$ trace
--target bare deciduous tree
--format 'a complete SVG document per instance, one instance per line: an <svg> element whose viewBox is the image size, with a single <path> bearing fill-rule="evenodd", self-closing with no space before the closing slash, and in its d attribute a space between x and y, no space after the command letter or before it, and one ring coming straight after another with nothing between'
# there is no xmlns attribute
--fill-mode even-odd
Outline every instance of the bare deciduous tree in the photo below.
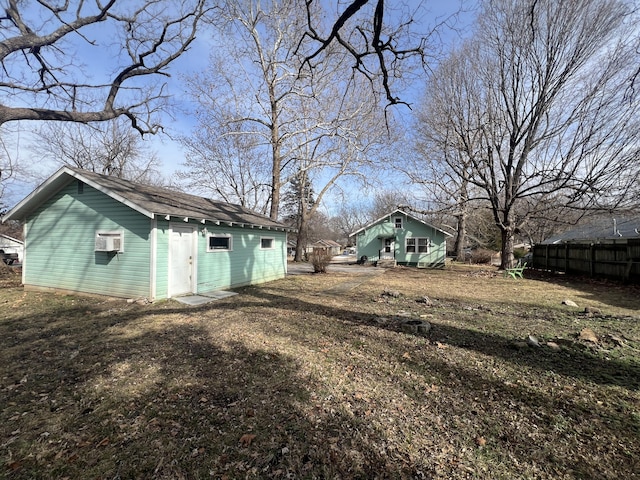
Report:
<svg viewBox="0 0 640 480"><path fill-rule="evenodd" d="M406 104L401 98L394 94L393 82L403 77L410 68L408 64L415 60L423 65L427 63L429 57L437 56L436 45L431 41L442 28L451 28L457 13L441 18L437 18L428 31L417 31L417 25L424 27L426 12L422 3L384 2L384 0L354 0L346 2L339 2L334 6L328 7L338 10L336 18L328 24L323 24L319 19L326 18L326 14L318 15L319 10L327 11L327 6L315 0L306 0L307 19L306 30L297 49L305 58L305 65L313 66L332 47L337 46L347 52L353 61L352 66L354 72L358 72L366 78L375 91L379 86L389 105Z"/></svg>
<svg viewBox="0 0 640 480"><path fill-rule="evenodd" d="M198 106L197 112L199 137L209 136L201 142L211 145L218 142L233 147L237 153L227 159L227 165L237 172L243 171L244 177L239 181L248 187L235 190L234 196L241 195L240 203L249 202L249 196L259 195L253 200L266 202L256 210L267 210L271 218L277 219L280 205L280 192L286 181L284 172L289 169L296 143L293 139L297 133L293 125L298 113L291 109L291 97L304 94L302 85L298 86L298 61L293 52L303 26L304 13L295 2L258 2L251 0L229 0L210 22L220 45L212 51L210 67L207 72L188 80L190 90ZM192 142L187 142L191 154L190 163L183 176L198 177L209 161ZM263 195L265 183L269 189L268 196ZM252 169L244 168L247 160L251 163Z"/></svg>
<svg viewBox="0 0 640 480"><path fill-rule="evenodd" d="M141 81L151 76L166 76L168 66L185 52L194 39L198 22L207 9L205 0L185 0L171 3L155 0L116 1L82 0L71 2L5 0L1 17L0 60L2 67L0 87L4 95L0 105L0 124L20 120L62 121L84 123L103 121L125 116L140 133L155 133L160 127L153 115L162 107L166 97L162 83L154 85ZM84 62L94 62L88 75ZM109 66L97 63L96 59L107 62Z"/></svg>
<svg viewBox="0 0 640 480"><path fill-rule="evenodd" d="M157 155L144 140L126 125L126 121L116 119L96 124L82 124L63 122L49 122L35 131L35 139L30 149L43 160L59 165L67 165L92 171L98 173L125 178L140 183L160 185L165 183L159 170L160 164ZM44 173L39 168L39 174Z"/></svg>
<svg viewBox="0 0 640 480"><path fill-rule="evenodd" d="M254 144L254 139L249 135L238 134L224 122L212 121L212 111L205 109L204 114L198 115L200 127L190 135L182 138L181 143L187 148L185 168L177 175L184 180L188 188L227 202L238 204L266 215L269 211L270 185L270 171L261 153L261 149ZM199 98L201 102L206 101L204 96Z"/></svg>
<svg viewBox="0 0 640 480"><path fill-rule="evenodd" d="M2 215L6 205L3 200L5 197L5 190L10 181L15 177L17 167L15 156L13 153L13 149L9 147L3 135L0 135L0 215ZM1 127L0 133L7 128L5 127Z"/></svg>
<svg viewBox="0 0 640 480"><path fill-rule="evenodd" d="M257 2L253 0L228 1L221 14L212 20L222 44L212 56L211 72L190 81L191 89L198 104L198 131L211 137L210 142L230 142L244 147L244 152L237 151L230 161L238 172L247 159L256 159L253 170L260 173L250 181L253 186L262 188L264 178L269 171L269 215L275 219L280 215L280 190L293 179L314 182L319 201L341 176L356 173L356 165L380 138L379 132L385 128L381 121L375 126L374 113L377 105L363 91L361 83L343 79L342 74L346 54L327 55L324 62L315 66L312 73L308 70L301 71L301 59L294 54L305 23L304 13L295 2ZM189 168L185 173L191 178L198 177L202 169ZM199 164L208 169L208 159L198 153ZM264 163L262 168L256 166L261 159ZM322 184L315 185L320 176Z"/></svg>
<svg viewBox="0 0 640 480"><path fill-rule="evenodd" d="M299 143L292 163L295 177L302 186L308 183L315 187L314 203L309 203L306 195L300 196L299 221L297 227L301 238L306 238L309 221L318 210L327 194L335 188L340 180L348 177L362 181L366 180L365 169L374 164L384 143L385 137L384 119L379 113L376 105L371 102L362 85L356 82L350 85L340 86L339 68L335 69L330 68L321 75L318 69L314 74L313 81L308 90L309 96L298 97L297 111L301 113L297 122L299 133L296 137ZM301 261L304 244L297 243L295 261Z"/></svg>
<svg viewBox="0 0 640 480"><path fill-rule="evenodd" d="M532 217L541 217L550 209L557 209L559 196L566 209L615 209L635 199L628 194L638 180L638 150L633 140L640 134L640 104L624 97L635 54L631 40L637 20L622 1L587 0L579 2L557 2L550 0L486 0L479 18L476 36L439 68L428 85L425 115L430 142L441 150L452 153L442 156L448 167L460 178L465 177L483 193L478 198L489 203L502 237L502 268L513 266L513 238Z"/></svg>

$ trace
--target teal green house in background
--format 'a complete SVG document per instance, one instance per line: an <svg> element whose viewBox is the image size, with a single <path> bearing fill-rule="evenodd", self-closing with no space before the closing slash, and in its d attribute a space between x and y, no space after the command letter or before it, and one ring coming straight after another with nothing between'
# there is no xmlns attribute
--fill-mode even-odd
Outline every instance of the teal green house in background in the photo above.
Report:
<svg viewBox="0 0 640 480"><path fill-rule="evenodd" d="M356 238L356 254L360 261L379 264L386 264L412 266L424 268L444 268L446 258L446 238L451 235L401 210L397 209L354 232L350 236Z"/></svg>
<svg viewBox="0 0 640 480"><path fill-rule="evenodd" d="M87 293L126 298L162 299L272 281L285 277L287 270L287 233L292 230L283 224L239 206L166 189L133 183L123 179L64 166L6 214L2 221L19 220L24 222L24 254L22 275L25 288Z"/></svg>

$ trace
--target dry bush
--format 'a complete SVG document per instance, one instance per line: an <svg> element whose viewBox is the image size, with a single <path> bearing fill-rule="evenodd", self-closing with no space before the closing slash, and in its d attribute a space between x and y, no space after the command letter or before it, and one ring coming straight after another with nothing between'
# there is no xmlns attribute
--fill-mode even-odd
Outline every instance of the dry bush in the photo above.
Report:
<svg viewBox="0 0 640 480"><path fill-rule="evenodd" d="M7 277L13 275L15 275L15 273L11 267L10 267L2 261L0 261L0 277Z"/></svg>
<svg viewBox="0 0 640 480"><path fill-rule="evenodd" d="M478 249L471 252L470 262L474 264L490 264L492 258L493 252L489 250L485 249Z"/></svg>
<svg viewBox="0 0 640 480"><path fill-rule="evenodd" d="M312 264L314 269L314 273L326 273L327 267L330 263L332 256L327 249L314 249L313 253L310 256L310 260Z"/></svg>

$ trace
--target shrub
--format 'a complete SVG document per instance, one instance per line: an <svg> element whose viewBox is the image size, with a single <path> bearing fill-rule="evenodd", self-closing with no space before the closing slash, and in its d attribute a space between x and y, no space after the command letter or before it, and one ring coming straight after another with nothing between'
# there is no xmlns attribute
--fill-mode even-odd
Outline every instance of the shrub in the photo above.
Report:
<svg viewBox="0 0 640 480"><path fill-rule="evenodd" d="M332 257L328 250L322 249L314 249L313 253L310 256L310 260L312 264L314 269L314 273L326 273L326 269L330 262Z"/></svg>
<svg viewBox="0 0 640 480"><path fill-rule="evenodd" d="M492 258L493 252L489 250L485 249L477 249L473 251L472 250L471 255L470 262L474 264L490 264Z"/></svg>
<svg viewBox="0 0 640 480"><path fill-rule="evenodd" d="M514 258L517 260L522 258L529 252L525 249L523 248L517 248L513 250L513 252Z"/></svg>
<svg viewBox="0 0 640 480"><path fill-rule="evenodd" d="M5 277L14 274L13 269L0 260L0 277Z"/></svg>

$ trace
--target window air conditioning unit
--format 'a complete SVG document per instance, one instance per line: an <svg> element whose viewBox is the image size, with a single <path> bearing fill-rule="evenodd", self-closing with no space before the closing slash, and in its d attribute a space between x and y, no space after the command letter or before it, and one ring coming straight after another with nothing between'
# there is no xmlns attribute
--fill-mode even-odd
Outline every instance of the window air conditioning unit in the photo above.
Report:
<svg viewBox="0 0 640 480"><path fill-rule="evenodd" d="M95 241L95 251L104 252L117 252L122 250L121 246L122 244L120 235L97 235Z"/></svg>

